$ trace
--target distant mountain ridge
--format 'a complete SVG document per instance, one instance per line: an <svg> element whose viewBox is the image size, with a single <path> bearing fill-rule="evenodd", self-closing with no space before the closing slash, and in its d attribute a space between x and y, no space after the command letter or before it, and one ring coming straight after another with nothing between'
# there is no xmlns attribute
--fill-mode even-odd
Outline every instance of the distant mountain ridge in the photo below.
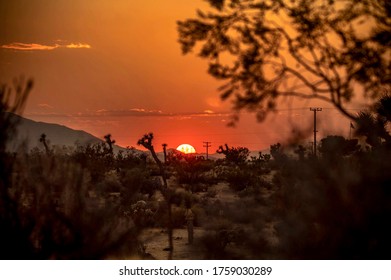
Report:
<svg viewBox="0 0 391 280"><path fill-rule="evenodd" d="M8 113L14 118L17 124L15 137L7 144L7 149L10 151L15 151L22 147L26 148L28 151L36 147L43 148L43 147L39 140L42 134L45 134L50 146L56 146L61 147L65 146L70 147L75 147L75 145L80 145L82 146L90 144L103 143L104 140L82 130L77 130L58 124L35 121L15 114ZM224 158L224 155L215 153L209 153L209 159L215 160ZM114 151L117 152L121 150L127 150L119 145L114 145ZM259 156L259 151L250 151L250 156ZM162 160L164 159L163 152L157 152L158 157ZM198 156L202 156L206 158L206 153L197 153ZM268 153L270 151L261 151L264 153ZM167 153L174 149L168 149ZM142 153L144 151L138 151Z"/></svg>
<svg viewBox="0 0 391 280"><path fill-rule="evenodd" d="M91 134L81 130L75 130L63 125L35 121L22 117L18 115L12 114L12 118L15 118L17 124L15 137L7 144L7 149L13 151L17 150L22 145L30 150L41 145L39 141L42 134L45 134L49 142L50 146L60 146L58 147L66 146L85 145L105 142L103 140ZM119 146L115 146L116 151L123 149L125 149Z"/></svg>

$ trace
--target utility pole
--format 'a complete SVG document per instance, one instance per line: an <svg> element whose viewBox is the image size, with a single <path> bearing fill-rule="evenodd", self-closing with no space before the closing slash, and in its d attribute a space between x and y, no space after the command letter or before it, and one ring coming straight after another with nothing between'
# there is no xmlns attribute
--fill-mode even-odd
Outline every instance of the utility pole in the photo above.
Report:
<svg viewBox="0 0 391 280"><path fill-rule="evenodd" d="M312 150L313 150L314 142L312 141L307 142L309 143L309 149Z"/></svg>
<svg viewBox="0 0 391 280"><path fill-rule="evenodd" d="M211 147L211 142L205 141L206 142L202 142L205 144L202 146L206 148L206 158L208 161L208 148Z"/></svg>
<svg viewBox="0 0 391 280"><path fill-rule="evenodd" d="M318 111L322 111L322 108L309 108L311 109L309 110L314 112L314 148L313 152L315 159L317 156L317 152L316 135L317 131L316 126L316 112Z"/></svg>

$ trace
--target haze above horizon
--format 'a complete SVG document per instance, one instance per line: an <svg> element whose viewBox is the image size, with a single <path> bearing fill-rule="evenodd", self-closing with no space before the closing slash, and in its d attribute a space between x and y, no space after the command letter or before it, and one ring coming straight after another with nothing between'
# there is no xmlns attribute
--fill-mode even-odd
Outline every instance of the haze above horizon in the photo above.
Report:
<svg viewBox="0 0 391 280"><path fill-rule="evenodd" d="M131 1L119 0L114 3L110 0L73 2L65 0L52 1L36 0L29 1L15 0L0 2L0 12L3 28L0 32L0 70L1 82L12 83L12 79L21 75L34 78L35 85L24 113L26 117L34 120L62 124L74 129L84 130L100 138L110 133L120 146L136 146L137 141L144 133L153 132L155 136L155 148L160 151L162 142L174 148L183 143L189 143L198 151L203 151L203 141L211 141L213 150L226 143L232 146L243 146L253 150L262 150L277 142L286 141L292 134L292 130L301 129L307 131L310 140L313 114L309 111L310 106L323 106L324 110L318 115L319 121L318 128L320 137L330 134L348 135L349 121L341 116L337 111L320 102L296 101L289 100L263 123L257 123L253 114L243 112L236 128L226 126L230 120L231 104L221 102L217 89L220 84L207 74L207 64L194 56L183 56L177 41L176 21L194 17L197 8L203 8L207 5L203 0L191 1L170 0L164 1Z"/></svg>

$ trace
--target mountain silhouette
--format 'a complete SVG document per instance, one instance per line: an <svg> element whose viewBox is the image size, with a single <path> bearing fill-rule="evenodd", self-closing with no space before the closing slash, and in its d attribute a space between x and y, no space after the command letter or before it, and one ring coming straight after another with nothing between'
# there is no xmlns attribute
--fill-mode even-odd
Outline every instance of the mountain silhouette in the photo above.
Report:
<svg viewBox="0 0 391 280"><path fill-rule="evenodd" d="M65 126L57 124L33 121L33 120L22 117L18 115L12 114L11 118L17 123L15 136L12 139L7 145L7 149L10 151L15 151L22 147L28 151L36 147L41 147L41 144L39 140L42 134L45 134L50 146L54 146L63 147L63 146L72 147L76 145L84 145L100 143L104 142L103 135L101 139L91 134L81 130L75 130ZM115 145L114 151L124 150L125 148Z"/></svg>
<svg viewBox="0 0 391 280"><path fill-rule="evenodd" d="M9 113L17 124L15 137L12 137L12 141L7 144L7 150L14 152L22 147L28 151L36 147L43 148L42 144L39 140L42 134L45 134L50 146L52 147L56 146L60 148L64 146L69 147L75 147L75 145L86 146L84 145L100 143L104 142L103 136L100 138L82 130L78 130L72 129L63 125L53 123L39 122L15 114ZM224 156L215 152L217 146L210 150L209 159L214 160L224 158ZM126 150L126 148L116 145L114 145L114 152L117 152L121 150ZM250 156L258 156L259 151L250 151ZM157 152L159 159L164 160L163 152ZM203 151L197 154L197 156L202 156L206 158L206 153ZM269 149L262 150L262 154L269 153ZM168 153L174 150L174 148L170 148L166 151ZM144 153L143 151L138 150L136 151Z"/></svg>

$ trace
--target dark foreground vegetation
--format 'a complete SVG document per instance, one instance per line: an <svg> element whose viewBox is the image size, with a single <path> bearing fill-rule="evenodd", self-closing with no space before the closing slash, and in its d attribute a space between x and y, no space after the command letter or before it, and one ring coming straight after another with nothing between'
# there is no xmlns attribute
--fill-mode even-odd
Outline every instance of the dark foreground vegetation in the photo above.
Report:
<svg viewBox="0 0 391 280"><path fill-rule="evenodd" d="M234 101L233 113L246 109L255 113L261 122L286 97L321 100L329 103L352 121L356 140L334 135L321 140L316 151L307 150L300 139L285 145L275 144L270 147L270 153L248 158L250 152L244 147L221 146L217 151L225 156L223 160L213 161L171 152L164 161L156 155L153 145L153 134L145 134L138 143L149 151L141 154L133 149L117 154L112 151L114 142L108 134L101 144L70 147L52 147L43 130L39 147L29 152L22 147L15 153L6 150L6 143L15 140L16 119L11 114L21 114L33 81L16 83L14 88L0 86L0 259L94 259L151 258L141 237L146 228L161 228L167 231L167 250L171 259L175 250L172 233L191 222L204 233L194 238L192 259L390 259L391 243L391 135L390 58L391 6L388 0L338 1L286 0L266 1L208 0L211 10L198 11L196 18L178 22L179 41L184 54L196 52L207 61L209 74L225 83L220 87L222 99ZM357 94L367 98L373 106L372 110L355 115L347 108ZM221 193L221 185L229 187L229 195ZM235 114L233 124L239 118Z"/></svg>
<svg viewBox="0 0 391 280"><path fill-rule="evenodd" d="M0 114L0 259L83 259L132 258L137 259L150 257L139 238L145 228L162 228L168 230L167 250L176 250L172 245L172 231L186 226L186 214L189 208L194 214L194 225L205 230L202 236L196 236L192 246L198 249L192 258L221 259L389 259L391 247L391 188L391 137L387 130L391 117L390 96L384 96L372 112L360 113L355 124L356 139L346 139L341 136L329 136L319 142L318 157L297 142L285 146L277 144L270 146L270 153L248 158L249 152L245 147L221 146L218 150L225 158L215 161L176 152L169 153L165 161L154 156L153 134L147 134L138 142L152 152L152 157L133 149L115 154L112 148L114 142L109 134L101 144L70 147L51 147L43 134L39 146L31 151L20 150L14 154L6 151L6 141L12 141L15 125L11 113L20 113L32 83L16 89L17 102L13 103L7 98L8 88L4 87L1 93ZM224 200L213 187L223 183L229 186L234 199Z"/></svg>

